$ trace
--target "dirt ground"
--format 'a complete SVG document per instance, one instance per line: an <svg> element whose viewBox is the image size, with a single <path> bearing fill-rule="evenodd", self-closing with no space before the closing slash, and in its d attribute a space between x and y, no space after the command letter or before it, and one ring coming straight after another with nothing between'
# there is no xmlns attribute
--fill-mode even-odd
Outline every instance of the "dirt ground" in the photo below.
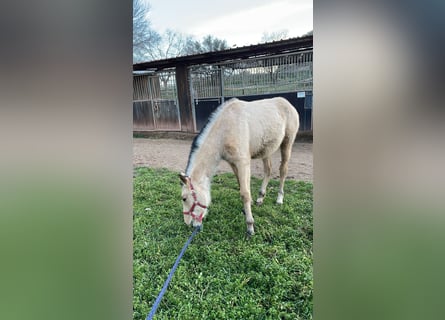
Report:
<svg viewBox="0 0 445 320"><path fill-rule="evenodd" d="M179 172L184 171L186 167L192 140L165 139L147 138L133 138L133 166L136 167L144 166L156 168L165 168ZM313 164L312 143L308 142L296 142L293 147L291 158L289 162L288 178L291 179L313 182ZM251 175L261 178L263 175L263 167L262 160L253 159L251 165ZM273 153L272 160L272 174L273 178L279 178L280 151ZM216 173L232 172L231 167L223 160L218 167Z"/></svg>

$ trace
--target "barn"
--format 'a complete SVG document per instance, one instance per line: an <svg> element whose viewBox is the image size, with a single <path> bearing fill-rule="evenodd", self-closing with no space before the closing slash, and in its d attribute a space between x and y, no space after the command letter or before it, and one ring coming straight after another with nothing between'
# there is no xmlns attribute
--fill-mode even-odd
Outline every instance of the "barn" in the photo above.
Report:
<svg viewBox="0 0 445 320"><path fill-rule="evenodd" d="M249 101L279 96L288 99L300 114L300 132L312 133L313 61L313 35L213 52L134 64L133 69L133 133L140 133L172 131L196 134L204 125L211 113L224 101L234 97Z"/></svg>

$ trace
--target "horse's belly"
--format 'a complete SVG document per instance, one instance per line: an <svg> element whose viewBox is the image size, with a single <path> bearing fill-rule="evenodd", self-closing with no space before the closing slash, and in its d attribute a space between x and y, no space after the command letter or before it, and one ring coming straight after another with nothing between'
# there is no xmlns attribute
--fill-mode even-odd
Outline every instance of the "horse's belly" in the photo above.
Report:
<svg viewBox="0 0 445 320"><path fill-rule="evenodd" d="M253 159L257 159L266 158L272 155L279 147L283 139L283 135L280 135L273 138L269 137L263 137L259 143L253 144L251 146L251 158Z"/></svg>

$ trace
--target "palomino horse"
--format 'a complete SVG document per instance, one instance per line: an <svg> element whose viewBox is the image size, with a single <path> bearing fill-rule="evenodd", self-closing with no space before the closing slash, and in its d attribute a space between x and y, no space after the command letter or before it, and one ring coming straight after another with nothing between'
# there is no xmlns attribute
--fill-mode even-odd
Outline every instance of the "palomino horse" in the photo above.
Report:
<svg viewBox="0 0 445 320"><path fill-rule="evenodd" d="M210 204L211 200L210 190L211 180L220 161L225 160L230 164L238 180L241 196L244 206L248 235L254 235L254 220L251 210L250 173L250 165L251 159L262 158L264 166L264 178L256 203L262 205L271 173L271 156L279 147L281 151L280 182L277 203L282 205L284 193L284 183L288 169L288 163L293 145L299 126L299 117L297 111L286 99L278 97L250 102L232 99L221 105L211 116L205 126L193 141L185 174L181 173L184 221L187 225L200 226Z"/></svg>

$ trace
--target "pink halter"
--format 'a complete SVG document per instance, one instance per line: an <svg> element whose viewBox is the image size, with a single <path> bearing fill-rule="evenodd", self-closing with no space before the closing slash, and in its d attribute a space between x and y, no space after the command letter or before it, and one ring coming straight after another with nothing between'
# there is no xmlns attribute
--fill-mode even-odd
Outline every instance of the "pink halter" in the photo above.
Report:
<svg viewBox="0 0 445 320"><path fill-rule="evenodd" d="M204 212L202 212L199 216L194 213L194 210L196 206L198 206L204 209L205 209L208 207L202 204L197 200L196 193L190 179L190 187L194 201L192 206L189 211L186 211L182 213L185 215L189 215L193 218L198 222L202 222Z"/></svg>

